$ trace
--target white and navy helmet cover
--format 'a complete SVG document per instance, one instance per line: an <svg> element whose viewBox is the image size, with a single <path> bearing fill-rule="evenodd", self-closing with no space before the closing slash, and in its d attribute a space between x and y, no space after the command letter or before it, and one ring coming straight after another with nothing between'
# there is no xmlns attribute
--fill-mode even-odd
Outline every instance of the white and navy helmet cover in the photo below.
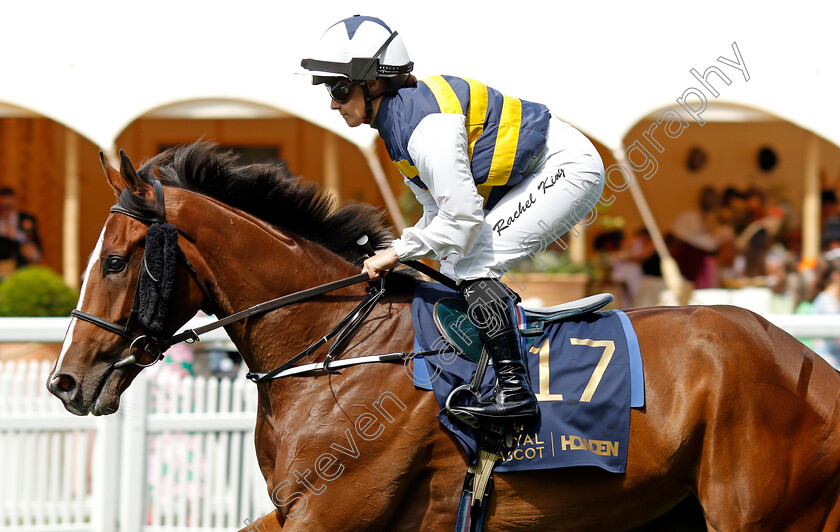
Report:
<svg viewBox="0 0 840 532"><path fill-rule="evenodd" d="M311 58L303 59L300 65L313 76L313 84L319 84L338 77L343 77L353 81L372 81L379 77L392 77L408 73L414 68L407 51L397 32L393 31L381 20L374 17L356 15L340 21L328 28L315 46Z"/></svg>

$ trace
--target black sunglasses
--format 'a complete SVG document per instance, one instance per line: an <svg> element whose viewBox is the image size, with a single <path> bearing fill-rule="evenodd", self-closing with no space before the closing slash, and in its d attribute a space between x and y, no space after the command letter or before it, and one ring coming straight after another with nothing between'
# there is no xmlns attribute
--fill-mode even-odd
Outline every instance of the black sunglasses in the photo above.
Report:
<svg viewBox="0 0 840 532"><path fill-rule="evenodd" d="M346 103L350 98L353 88L361 83L360 81L351 81L344 79L340 79L333 82L327 82L325 85L332 99L336 101L337 103L342 104Z"/></svg>

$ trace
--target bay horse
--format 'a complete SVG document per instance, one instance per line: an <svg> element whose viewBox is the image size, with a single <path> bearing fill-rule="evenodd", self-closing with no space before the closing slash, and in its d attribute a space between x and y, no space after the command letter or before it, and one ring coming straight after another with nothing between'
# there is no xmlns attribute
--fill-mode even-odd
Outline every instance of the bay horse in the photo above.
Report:
<svg viewBox="0 0 840 532"><path fill-rule="evenodd" d="M837 408L840 376L828 363L783 331L752 312L731 306L631 309L626 312L637 333L643 359L646 407L632 410L626 474L616 474L584 467L496 475L487 513L487 530L586 530L671 529L672 522L716 530L840 530L840 437ZM140 214L165 206L165 219L176 227L184 260L178 260L163 336L173 334L200 309L223 317L265 300L357 274L366 253L357 240L367 234L371 250L386 247L392 238L378 211L365 205L337 206L333 198L275 164L238 165L234 157L203 142L157 155L137 171L123 153L119 172L102 160L110 187L135 210L112 209L87 268L77 310L128 328L150 225ZM453 530L466 466L462 450L434 417L440 411L432 393L415 388L402 365L385 363L347 367L338 372L313 372L259 384L255 439L259 465L276 510L260 519L260 530ZM47 386L74 415L105 415L117 411L121 395L143 367L124 362L137 348L128 337L88 321L73 319ZM267 372L319 339L363 298L368 285L358 284L225 326L251 372ZM344 358L412 349L411 290L392 280L393 286L339 353ZM317 352L300 362L322 360Z"/></svg>

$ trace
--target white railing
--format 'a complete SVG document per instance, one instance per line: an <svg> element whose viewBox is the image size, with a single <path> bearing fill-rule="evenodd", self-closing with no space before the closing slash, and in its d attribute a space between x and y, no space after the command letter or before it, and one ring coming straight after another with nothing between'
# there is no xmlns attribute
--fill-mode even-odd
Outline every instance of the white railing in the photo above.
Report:
<svg viewBox="0 0 840 532"><path fill-rule="evenodd" d="M113 445L112 434L100 421L89 418L72 420L58 411L48 397L43 382L38 382L47 364L21 364L7 363L0 366L0 470L7 481L0 483L0 526L23 530L35 530L46 525L61 526L55 530L92 530L90 523L102 519L101 515L94 516L95 508L103 508L102 491L92 493L89 475L92 470L89 450L109 444ZM99 438L91 438L91 432L99 432Z"/></svg>
<svg viewBox="0 0 840 532"><path fill-rule="evenodd" d="M53 318L0 318L0 342L25 342L62 343L71 318L55 317ZM209 332L201 336L201 341L219 341L226 342L230 340L222 327ZM216 318L203 316L192 318L181 330L192 329L213 322Z"/></svg>
<svg viewBox="0 0 840 532"><path fill-rule="evenodd" d="M273 509L257 464L253 441L257 390L241 376L234 379L182 377L164 369L143 371L123 396L118 414L104 417L77 417L66 412L58 399L48 394L44 386L52 366L51 362L10 363L0 364L0 470L5 478L0 484L0 530L27 532L81 531L100 532L227 531L241 528L245 519L255 519Z"/></svg>

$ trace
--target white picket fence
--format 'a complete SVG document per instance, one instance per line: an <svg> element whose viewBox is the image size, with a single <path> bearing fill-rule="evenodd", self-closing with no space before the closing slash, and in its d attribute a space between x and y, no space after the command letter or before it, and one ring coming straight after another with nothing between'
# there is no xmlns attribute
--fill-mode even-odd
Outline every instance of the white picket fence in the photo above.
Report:
<svg viewBox="0 0 840 532"><path fill-rule="evenodd" d="M143 371L123 396L118 414L101 417L77 417L66 412L60 401L47 392L45 384L53 363L6 363L0 367L0 530L27 532L43 531L126 532L228 531L243 528L245 519L253 520L274 509L257 465L253 441L256 404L256 388L241 376L235 379L180 377L164 371Z"/></svg>

